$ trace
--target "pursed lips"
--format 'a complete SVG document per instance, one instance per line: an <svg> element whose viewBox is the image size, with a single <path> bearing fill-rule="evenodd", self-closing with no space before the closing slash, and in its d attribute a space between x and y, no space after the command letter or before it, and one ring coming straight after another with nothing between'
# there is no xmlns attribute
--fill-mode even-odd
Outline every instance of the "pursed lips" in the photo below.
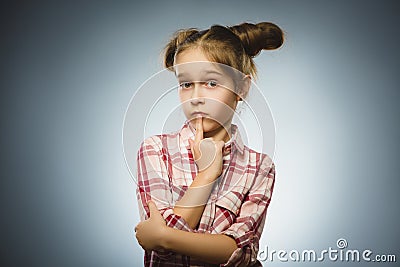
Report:
<svg viewBox="0 0 400 267"><path fill-rule="evenodd" d="M207 113L196 111L197 112L193 112L192 115L192 116L196 116L199 115L204 116L209 115Z"/></svg>

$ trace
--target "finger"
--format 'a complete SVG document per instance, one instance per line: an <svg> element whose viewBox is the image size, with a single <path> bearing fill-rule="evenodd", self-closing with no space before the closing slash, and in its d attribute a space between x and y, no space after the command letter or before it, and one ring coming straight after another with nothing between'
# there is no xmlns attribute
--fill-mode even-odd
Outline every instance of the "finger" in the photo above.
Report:
<svg viewBox="0 0 400 267"><path fill-rule="evenodd" d="M201 156L197 162L198 163L199 171L202 171L207 168L214 162L216 153L216 144L210 139L212 138L206 138L202 140L201 139L200 145L199 147Z"/></svg>
<svg viewBox="0 0 400 267"><path fill-rule="evenodd" d="M158 209L154 202L152 201L150 201L147 203L150 211L150 217L151 217L157 213L159 213Z"/></svg>
<svg viewBox="0 0 400 267"><path fill-rule="evenodd" d="M199 141L203 139L203 127L202 116L200 116L197 118L196 125L196 129L195 142L201 142Z"/></svg>

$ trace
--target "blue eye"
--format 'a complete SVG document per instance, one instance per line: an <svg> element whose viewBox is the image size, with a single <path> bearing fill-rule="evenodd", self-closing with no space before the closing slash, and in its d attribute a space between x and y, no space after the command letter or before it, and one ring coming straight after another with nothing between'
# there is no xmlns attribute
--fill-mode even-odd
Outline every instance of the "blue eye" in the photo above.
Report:
<svg viewBox="0 0 400 267"><path fill-rule="evenodd" d="M218 83L216 81L212 80L210 81L208 81L205 83L206 87L210 88L214 88L217 87Z"/></svg>
<svg viewBox="0 0 400 267"><path fill-rule="evenodd" d="M189 82L182 82L184 83L180 83L179 86L180 89L187 89L191 88L193 83Z"/></svg>

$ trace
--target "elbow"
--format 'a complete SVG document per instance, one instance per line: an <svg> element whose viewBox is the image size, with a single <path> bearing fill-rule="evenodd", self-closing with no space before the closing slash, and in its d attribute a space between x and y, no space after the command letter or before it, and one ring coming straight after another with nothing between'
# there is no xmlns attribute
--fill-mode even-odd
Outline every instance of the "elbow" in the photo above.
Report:
<svg viewBox="0 0 400 267"><path fill-rule="evenodd" d="M187 214L183 214L182 212L177 211L177 209L173 208L172 210L174 214L174 215L178 216L184 220L187 226L188 227L192 230L196 230L199 223L199 222L190 219L190 216L187 216Z"/></svg>
<svg viewBox="0 0 400 267"><path fill-rule="evenodd" d="M232 255L238 248L238 247L235 240L233 238L229 237L231 240L229 247L227 248L228 254L226 260L227 261L229 260Z"/></svg>
<svg viewBox="0 0 400 267"><path fill-rule="evenodd" d="M228 262L231 258L234 253L238 248L237 244L233 237L226 235L223 236L227 239L226 240L224 248L224 252L221 258L218 262L215 262L215 264L224 264Z"/></svg>

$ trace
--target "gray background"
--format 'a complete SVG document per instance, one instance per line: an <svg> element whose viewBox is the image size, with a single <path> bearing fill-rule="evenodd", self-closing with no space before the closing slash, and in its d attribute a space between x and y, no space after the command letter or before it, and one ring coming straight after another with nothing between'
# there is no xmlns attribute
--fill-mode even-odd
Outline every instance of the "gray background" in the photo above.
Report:
<svg viewBox="0 0 400 267"><path fill-rule="evenodd" d="M115 1L69 1L61 2L25 1L6 1L1 4L0 25L1 113L1 235L0 266L141 266L143 253L134 237L133 228L138 222L135 186L125 165L122 150L122 120L130 98L143 81L162 68L160 52L170 35L177 29L191 27L206 28L215 23L233 25L242 22L272 21L282 27L288 36L282 50L262 53L256 60L261 75L257 83L265 92L276 122L276 185L260 247L278 250L335 248L337 238L346 238L351 249L371 249L376 253L400 255L399 248L399 137L399 31L398 6L394 1L229 1L192 3L172 1L139 3ZM325 262L330 265L347 265L340 262ZM378 266L396 266L382 263Z"/></svg>

